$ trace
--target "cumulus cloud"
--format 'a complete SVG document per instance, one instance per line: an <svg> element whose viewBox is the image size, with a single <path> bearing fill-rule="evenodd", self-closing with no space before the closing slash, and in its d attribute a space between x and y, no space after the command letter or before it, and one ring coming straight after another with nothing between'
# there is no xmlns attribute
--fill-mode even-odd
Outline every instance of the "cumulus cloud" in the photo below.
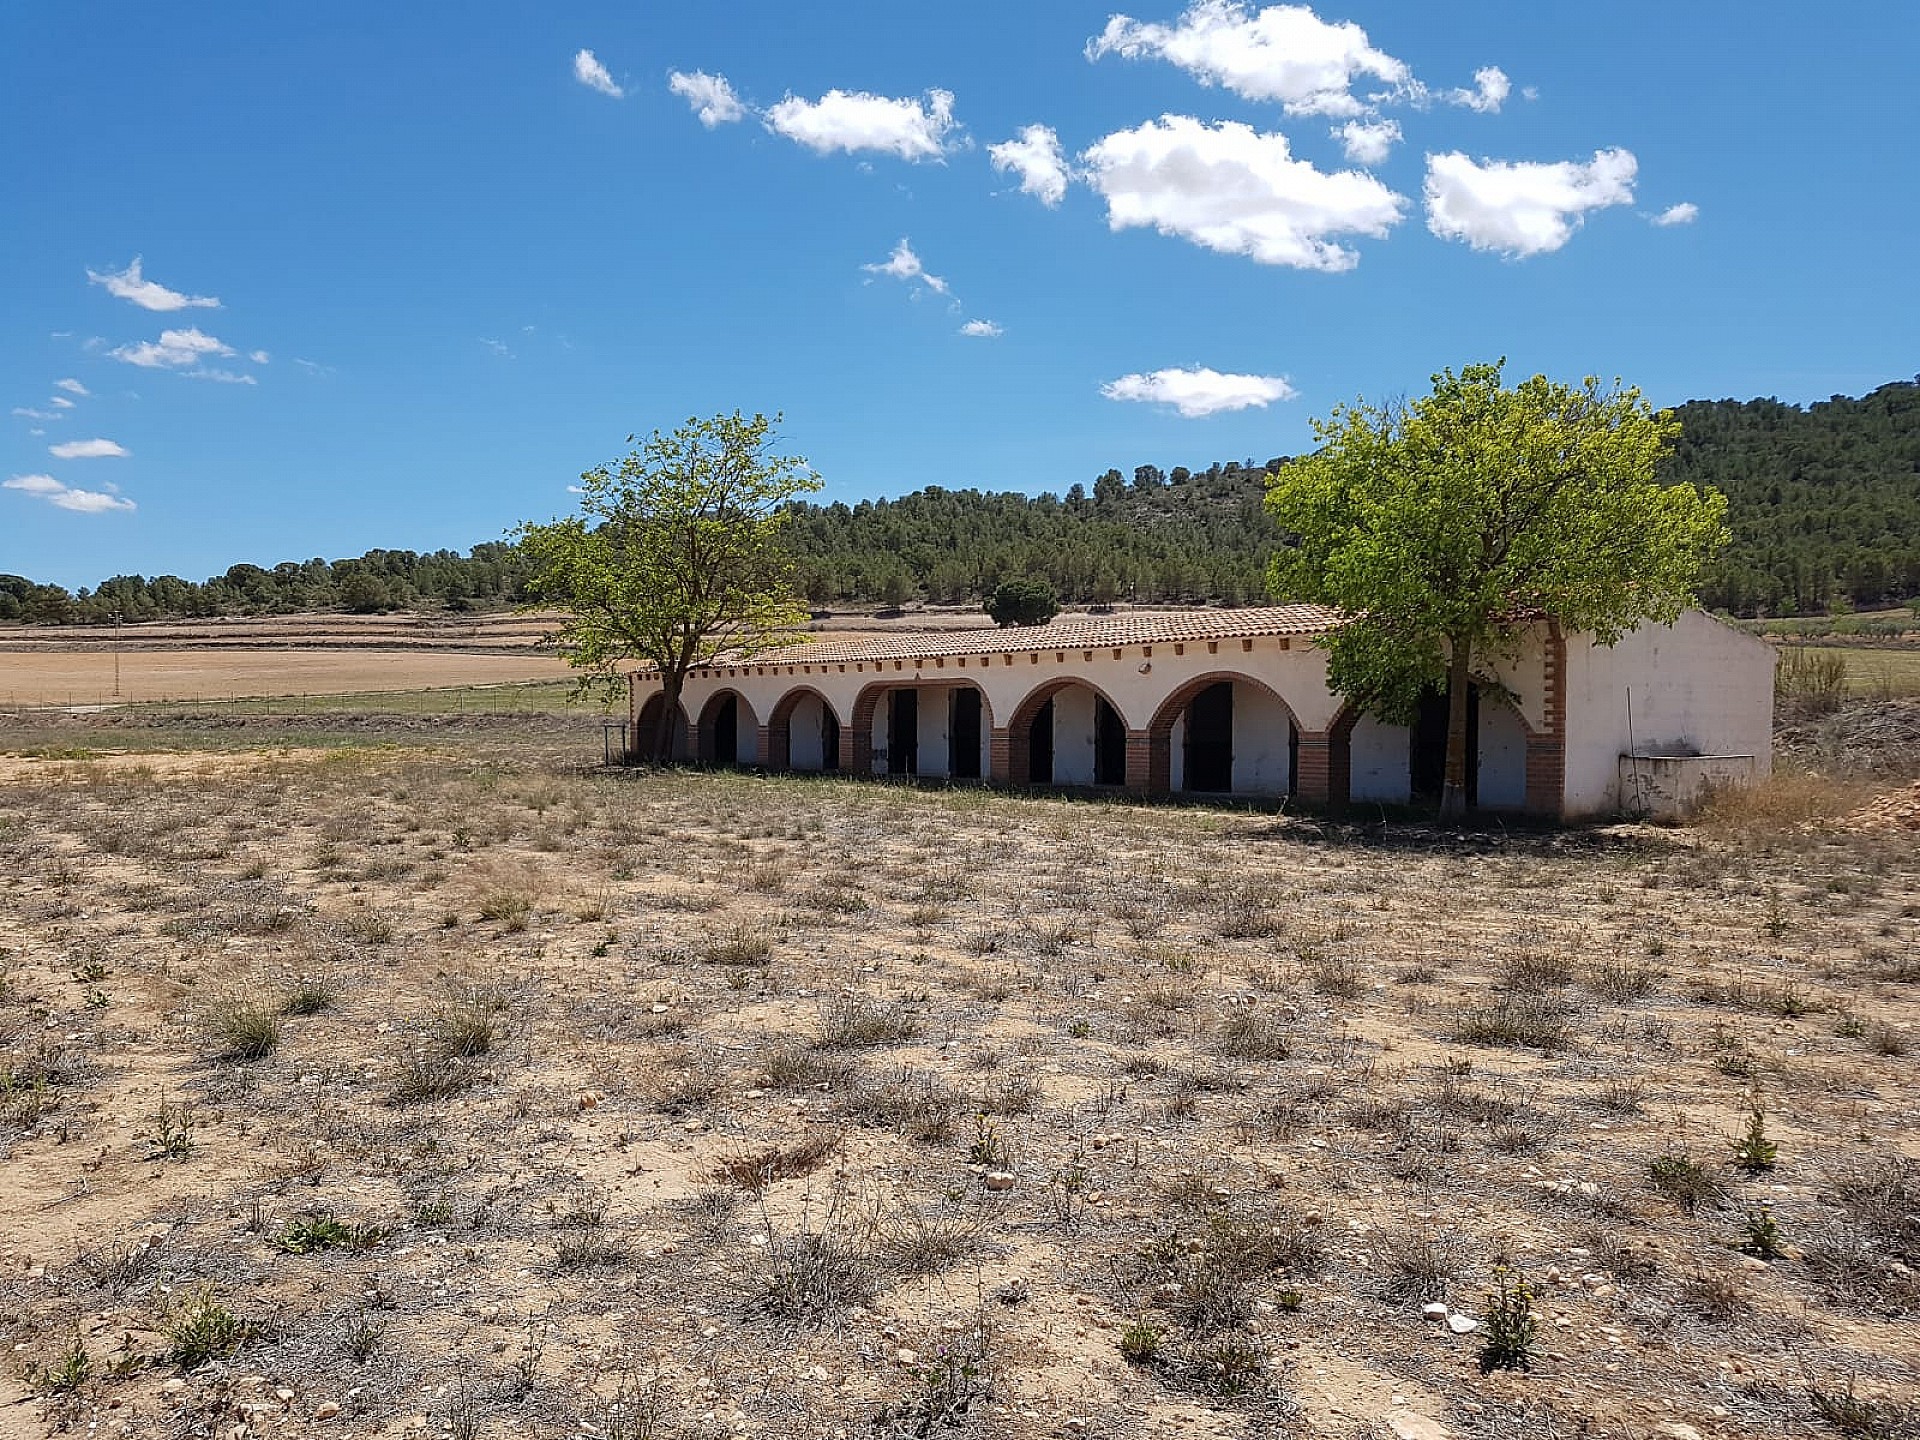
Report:
<svg viewBox="0 0 1920 1440"><path fill-rule="evenodd" d="M1326 271L1344 271L1358 264L1358 253L1329 239L1337 235L1384 236L1400 219L1405 200L1370 175L1353 170L1327 174L1292 156L1285 135L1258 133L1239 121L1207 125L1192 117L1170 116L1104 137L1081 156L1087 180L1107 201L1110 229L1147 226L1213 250L1250 257L1262 263Z"/></svg>
<svg viewBox="0 0 1920 1440"><path fill-rule="evenodd" d="M1442 98L1453 104L1463 106L1480 113L1498 113L1513 89L1509 77L1498 66L1487 66L1475 71L1474 78L1475 84L1473 89L1457 88L1443 92Z"/></svg>
<svg viewBox="0 0 1920 1440"><path fill-rule="evenodd" d="M918 282L933 292L944 296L950 294L950 287L944 279L926 271L920 258L912 249L908 239L902 237L886 262L863 264L862 269L870 274L897 279L910 284Z"/></svg>
<svg viewBox="0 0 1920 1440"><path fill-rule="evenodd" d="M1473 248L1520 258L1555 251L1565 245L1588 211L1631 203L1637 168L1635 155L1623 148L1598 151L1590 162L1476 162L1460 152L1428 156L1424 191L1429 229L1439 238L1464 241Z"/></svg>
<svg viewBox="0 0 1920 1440"><path fill-rule="evenodd" d="M96 272L90 269L86 272L90 282L104 286L109 293L150 311L169 312L187 308L221 308L219 298L190 296L145 278L142 273L142 259L137 255L123 271Z"/></svg>
<svg viewBox="0 0 1920 1440"><path fill-rule="evenodd" d="M59 508L82 513L100 513L108 511L133 511L136 507L134 502L114 494L70 487L51 476L41 474L15 475L0 483L0 487L17 491L42 499Z"/></svg>
<svg viewBox="0 0 1920 1440"><path fill-rule="evenodd" d="M1662 227L1668 227L1692 224L1698 218L1699 209L1696 204L1689 202L1682 202L1669 207L1651 218L1651 224Z"/></svg>
<svg viewBox="0 0 1920 1440"><path fill-rule="evenodd" d="M573 74L578 82L598 92L613 98L622 98L624 94L622 87L615 82L605 66L590 49L582 48L573 56Z"/></svg>
<svg viewBox="0 0 1920 1440"><path fill-rule="evenodd" d="M1391 119L1350 120L1332 130L1333 136L1341 142L1347 159L1357 164L1378 165L1387 159L1393 146L1403 138L1398 122Z"/></svg>
<svg viewBox="0 0 1920 1440"><path fill-rule="evenodd" d="M196 328L164 330L158 340L120 346L109 352L112 357L140 367L183 369L203 363L208 356L229 357L236 352L215 337L203 333Z"/></svg>
<svg viewBox="0 0 1920 1440"><path fill-rule="evenodd" d="M65 391L70 394L85 397L91 393L82 382L74 378L64 378L55 382L55 388Z"/></svg>
<svg viewBox="0 0 1920 1440"><path fill-rule="evenodd" d="M60 395L51 396L48 403L62 410L69 410L75 408L75 402L71 399Z"/></svg>
<svg viewBox="0 0 1920 1440"><path fill-rule="evenodd" d="M1036 124L1024 127L1015 139L988 146L988 154L995 169L1013 171L1019 176L1021 191L1034 196L1050 207L1058 205L1064 197L1071 175L1056 132L1048 126Z"/></svg>
<svg viewBox="0 0 1920 1440"><path fill-rule="evenodd" d="M131 455L129 451L116 442L105 438L60 443L49 447L49 452L57 458L64 459L125 457Z"/></svg>
<svg viewBox="0 0 1920 1440"><path fill-rule="evenodd" d="M924 98L893 98L833 89L816 101L789 96L766 111L768 128L819 153L877 151L912 161L940 158L945 152L948 137L954 128L952 92L938 89L930 90Z"/></svg>
<svg viewBox="0 0 1920 1440"><path fill-rule="evenodd" d="M269 352L263 349L251 351L248 358L255 364L264 365L268 364L271 358Z"/></svg>
<svg viewBox="0 0 1920 1440"><path fill-rule="evenodd" d="M1266 405L1294 398L1297 392L1285 377L1224 373L1203 367L1128 374L1103 385L1101 392L1107 399L1172 406L1182 417L1197 418Z"/></svg>
<svg viewBox="0 0 1920 1440"><path fill-rule="evenodd" d="M960 333L964 336L979 338L997 338L1004 334L1003 327L992 321L981 319L968 320L960 329Z"/></svg>
<svg viewBox="0 0 1920 1440"><path fill-rule="evenodd" d="M1086 46L1090 61L1109 54L1165 59L1207 84L1219 84L1248 99L1281 103L1291 115L1358 115L1366 108L1352 93L1353 82L1364 75L1398 88L1411 80L1406 64L1374 47L1358 24L1323 22L1308 5L1278 4L1252 12L1238 0L1195 0L1175 25L1144 23L1123 15L1111 16L1104 31Z"/></svg>
<svg viewBox="0 0 1920 1440"><path fill-rule="evenodd" d="M708 128L739 121L746 115L746 109L724 76L708 74L702 71L686 72L673 71L668 74L670 91L686 99L702 124Z"/></svg>

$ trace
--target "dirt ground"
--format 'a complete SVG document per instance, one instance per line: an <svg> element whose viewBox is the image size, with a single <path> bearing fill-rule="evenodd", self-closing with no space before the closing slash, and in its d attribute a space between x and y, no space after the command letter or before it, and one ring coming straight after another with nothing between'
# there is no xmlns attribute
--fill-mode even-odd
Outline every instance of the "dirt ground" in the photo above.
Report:
<svg viewBox="0 0 1920 1440"><path fill-rule="evenodd" d="M118 656L118 692L114 654L101 650L69 650L40 653L0 653L0 706L87 706L243 697L345 694L564 679L572 674L561 660L549 655L343 649L236 649L198 648L125 651Z"/></svg>
<svg viewBox="0 0 1920 1440"><path fill-rule="evenodd" d="M1510 835L805 779L596 771L597 738L469 715L456 727L290 750L263 723L216 756L92 758L69 730L0 732L0 1208L0 1309L16 1364L0 1391L0 1430L165 1436L906 1436L1728 1437L1914 1434L1920 1409L1920 855L1898 826L1754 822ZM127 739L102 718L94 751Z"/></svg>

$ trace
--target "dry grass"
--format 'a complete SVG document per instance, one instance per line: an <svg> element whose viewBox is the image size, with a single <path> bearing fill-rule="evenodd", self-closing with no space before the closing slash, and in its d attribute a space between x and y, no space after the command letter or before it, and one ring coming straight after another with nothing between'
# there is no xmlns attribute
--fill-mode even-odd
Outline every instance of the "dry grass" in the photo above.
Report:
<svg viewBox="0 0 1920 1440"><path fill-rule="evenodd" d="M303 1424L325 1402L345 1432L456 1436L783 1434L1385 1435L1396 1411L1418 1411L1460 1436L1580 1435L1636 1440L1677 1419L1731 1434L1892 1434L1915 1413L1920 1085L1907 1048L1920 1029L1920 863L1908 838L1830 826L1859 793L1792 776L1688 830L1451 838L1396 824L1392 836L1284 818L710 775L605 776L577 768L588 737L471 724L444 752L359 745L275 759L257 722L158 739L247 748L218 768L63 759L0 785L0 1189L17 1221L0 1306L43 1427L94 1414L138 1437ZM1429 1301L1478 1317L1501 1264L1527 1279L1542 1328L1531 1372L1480 1371L1478 1339L1419 1318ZM1734 1148L1757 1107L1778 1155L1750 1174ZM91 737L56 732L33 740L69 752Z"/></svg>

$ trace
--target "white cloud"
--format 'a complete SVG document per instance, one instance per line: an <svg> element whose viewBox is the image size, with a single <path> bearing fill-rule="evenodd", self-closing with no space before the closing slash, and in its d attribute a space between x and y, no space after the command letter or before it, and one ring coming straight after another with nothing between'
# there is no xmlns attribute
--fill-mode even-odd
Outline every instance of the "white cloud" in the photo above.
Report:
<svg viewBox="0 0 1920 1440"><path fill-rule="evenodd" d="M11 412L13 416L36 421L49 421L64 418L58 411L43 411L27 407L14 407Z"/></svg>
<svg viewBox="0 0 1920 1440"><path fill-rule="evenodd" d="M0 487L15 490L44 500L57 507L81 513L100 513L108 511L133 511L136 507L134 502L114 494L69 487L52 476L40 474L14 476L0 483Z"/></svg>
<svg viewBox="0 0 1920 1440"><path fill-rule="evenodd" d="M1347 160L1372 167L1387 160L1393 146L1404 138L1398 122L1391 119L1349 120L1332 130L1333 137L1341 141Z"/></svg>
<svg viewBox="0 0 1920 1440"><path fill-rule="evenodd" d="M1561 249L1591 210L1631 203L1638 160L1624 148L1597 151L1590 163L1476 162L1459 152L1428 156L1425 195L1429 229L1439 238L1464 241L1474 248L1521 258Z"/></svg>
<svg viewBox="0 0 1920 1440"><path fill-rule="evenodd" d="M184 368L201 364L207 356L233 356L234 350L217 339L194 328L181 330L165 330L157 341L121 346L109 352L112 357L127 363L146 368Z"/></svg>
<svg viewBox="0 0 1920 1440"><path fill-rule="evenodd" d="M504 342L496 338L482 337L480 342L498 356L507 359L515 358L509 346Z"/></svg>
<svg viewBox="0 0 1920 1440"><path fill-rule="evenodd" d="M862 269L868 273L897 279L910 283L918 281L934 292L944 296L950 294L950 288L944 279L926 271L920 258L912 249L908 239L904 238L897 243L887 262L863 264Z"/></svg>
<svg viewBox="0 0 1920 1440"><path fill-rule="evenodd" d="M167 312L188 308L220 308L221 303L218 298L189 296L147 279L142 275L142 259L138 256L121 272L96 272L90 269L86 272L90 282L104 286L110 293L147 310Z"/></svg>
<svg viewBox="0 0 1920 1440"><path fill-rule="evenodd" d="M1071 175L1056 132L1048 126L1036 124L1023 127L1017 138L990 146L987 151L995 170L1013 170L1020 176L1020 191L1034 196L1050 207L1058 205L1064 197Z"/></svg>
<svg viewBox="0 0 1920 1440"><path fill-rule="evenodd" d="M960 335L977 338L997 338L1004 334L1003 326L988 320L977 319L968 321L960 327Z"/></svg>
<svg viewBox="0 0 1920 1440"><path fill-rule="evenodd" d="M1691 202L1681 202L1670 207L1651 218L1651 224L1662 227L1668 227L1691 224L1698 219L1699 207Z"/></svg>
<svg viewBox="0 0 1920 1440"><path fill-rule="evenodd" d="M251 351L248 358L254 363L260 365L265 365L269 363L271 358L269 352L263 349Z"/></svg>
<svg viewBox="0 0 1920 1440"><path fill-rule="evenodd" d="M74 378L64 378L55 382L55 388L65 391L70 394L85 397L91 393L83 383Z"/></svg>
<svg viewBox="0 0 1920 1440"><path fill-rule="evenodd" d="M49 447L49 452L58 459L128 457L129 451L115 441L104 439L65 442Z"/></svg>
<svg viewBox="0 0 1920 1440"><path fill-rule="evenodd" d="M48 403L62 410L69 410L75 408L75 402L71 399L64 396L57 395L50 397Z"/></svg>
<svg viewBox="0 0 1920 1440"><path fill-rule="evenodd" d="M257 385L257 380L253 375L219 368L202 367L185 373L188 378L199 378L222 383L250 385Z"/></svg>
<svg viewBox="0 0 1920 1440"><path fill-rule="evenodd" d="M1186 368L1125 375L1102 386L1101 394L1112 400L1171 405L1182 417L1197 418L1269 404L1294 398L1297 392L1285 377L1224 373L1207 368Z"/></svg>
<svg viewBox="0 0 1920 1440"><path fill-rule="evenodd" d="M1346 234L1383 237L1400 219L1405 200L1370 175L1355 170L1328 174L1292 157L1285 135L1258 133L1239 121L1207 125L1191 117L1171 115L1106 137L1081 155L1088 181L1107 200L1110 229L1149 226L1213 250L1250 257L1264 263L1327 271L1344 271L1358 264L1358 254L1327 237Z"/></svg>
<svg viewBox="0 0 1920 1440"><path fill-rule="evenodd" d="M1359 115L1365 107L1350 91L1356 78L1367 75L1398 88L1412 77L1405 63L1374 48L1360 25L1323 22L1308 5L1277 4L1252 12L1237 0L1194 0L1176 25L1144 23L1123 15L1111 16L1103 33L1086 46L1089 60L1112 53L1128 58L1155 57L1165 59L1207 84L1219 84L1248 99L1281 103L1291 115Z"/></svg>
<svg viewBox="0 0 1920 1440"><path fill-rule="evenodd" d="M916 98L893 98L832 89L815 102L789 96L765 112L770 129L818 152L874 150L915 161L940 157L945 152L947 137L954 127L952 92L938 89L928 91L924 102Z"/></svg>
<svg viewBox="0 0 1920 1440"><path fill-rule="evenodd" d="M1474 89L1455 88L1442 93L1442 98L1453 104L1463 106L1480 113L1498 113L1513 89L1509 77L1498 66L1488 66L1474 71Z"/></svg>
<svg viewBox="0 0 1920 1440"><path fill-rule="evenodd" d="M672 71L668 73L670 91L686 99L702 124L708 128L739 121L746 115L746 108L736 95L727 79L721 75L710 75L703 71L686 72Z"/></svg>
<svg viewBox="0 0 1920 1440"><path fill-rule="evenodd" d="M590 49L582 48L573 56L573 73L577 81L590 88L613 98L622 98L625 92L613 79L608 70Z"/></svg>

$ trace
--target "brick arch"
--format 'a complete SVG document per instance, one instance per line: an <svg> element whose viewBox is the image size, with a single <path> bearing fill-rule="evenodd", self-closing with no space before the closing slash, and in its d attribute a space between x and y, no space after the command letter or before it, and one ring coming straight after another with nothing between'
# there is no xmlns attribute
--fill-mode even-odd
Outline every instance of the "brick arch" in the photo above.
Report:
<svg viewBox="0 0 1920 1440"><path fill-rule="evenodd" d="M800 701L810 697L818 700L840 728L844 747L845 722L831 699L818 689L809 685L799 685L783 693L770 711L764 728L766 739L763 761L771 769L786 770L791 768L791 718ZM837 751L830 759L829 768L839 768L841 755Z"/></svg>
<svg viewBox="0 0 1920 1440"><path fill-rule="evenodd" d="M653 761L655 753L655 744L665 705L664 693L656 690L640 706L635 715L634 729L630 744L630 756L644 763ZM668 754L669 760L686 759L686 743L689 727L685 706L676 702L674 715L670 722L671 738Z"/></svg>
<svg viewBox="0 0 1920 1440"><path fill-rule="evenodd" d="M934 678L916 670L899 672L893 676L876 679L858 692L841 732L841 770L864 776L872 771L872 728L880 697L892 689L938 689L971 688L981 695L983 733L990 737L996 734L991 697L977 681L944 675Z"/></svg>
<svg viewBox="0 0 1920 1440"><path fill-rule="evenodd" d="M736 758L745 748L749 758L735 763L753 764L756 760L758 721L750 702L736 689L724 687L713 692L703 704L695 730L694 757L703 763L713 763L715 759L715 723L722 703L729 695L735 700ZM746 740L745 746L740 745L743 735Z"/></svg>
<svg viewBox="0 0 1920 1440"><path fill-rule="evenodd" d="M1197 695L1214 685L1222 683L1243 684L1261 691L1280 705L1296 735L1307 735L1292 705L1278 691L1260 679L1243 671L1227 669L1212 671L1184 682L1160 702L1145 732L1147 777L1146 788L1152 794L1168 794L1171 789L1171 734L1173 726ZM1298 789L1299 777L1297 758L1290 782Z"/></svg>
<svg viewBox="0 0 1920 1440"><path fill-rule="evenodd" d="M1530 814L1559 814L1564 765L1564 734L1551 726L1556 717L1564 726L1564 696L1560 691L1560 679L1553 666L1558 640L1557 631L1550 639L1547 693L1549 728L1535 729L1522 709L1510 696L1481 688L1481 703L1491 701L1509 711L1520 724L1525 747L1525 811ZM1327 757L1327 806L1334 811L1344 810L1351 802L1351 734L1364 712L1350 700L1344 700L1325 733ZM1557 653L1563 655L1565 649L1560 645Z"/></svg>
<svg viewBox="0 0 1920 1440"><path fill-rule="evenodd" d="M1125 724L1126 712L1102 687L1086 679L1072 676L1062 676L1042 682L1024 696L1011 713L1006 728L1008 755L1007 781L1013 785L1024 786L1031 783L1031 726L1040 709L1059 692L1076 685L1086 688L1109 705ZM1129 730L1128 785L1134 785L1132 753L1134 732Z"/></svg>

